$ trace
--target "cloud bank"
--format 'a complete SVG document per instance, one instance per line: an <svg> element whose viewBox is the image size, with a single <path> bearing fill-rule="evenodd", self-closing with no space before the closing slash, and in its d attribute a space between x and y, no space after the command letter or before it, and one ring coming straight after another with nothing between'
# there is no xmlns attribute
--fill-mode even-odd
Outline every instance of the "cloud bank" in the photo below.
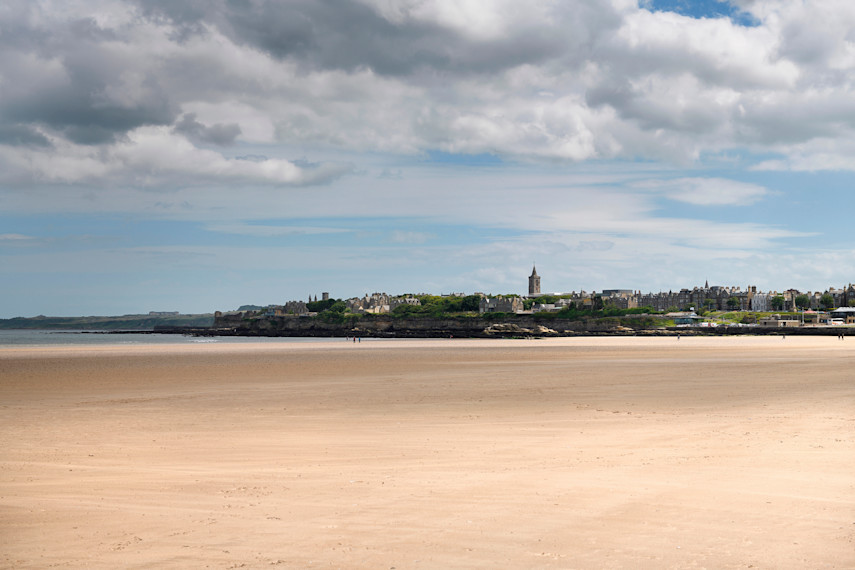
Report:
<svg viewBox="0 0 855 570"><path fill-rule="evenodd" d="M239 142L329 147L398 153L419 153L434 149L456 153L493 153L510 157L578 161L593 159L649 159L685 163L705 154L737 148L782 155L763 168L852 168L843 158L855 139L855 95L850 77L855 59L855 5L844 0L828 0L818 5L782 0L761 0L735 3L758 23L747 27L728 18L694 18L670 12L653 12L629 0L513 3L509 2L386 1L196 2L190 0L67 2L10 0L0 12L0 146L63 157L69 148L92 147L89 176L111 176L110 160L133 151L156 127L163 127L199 148L212 148L213 169L222 170L213 154ZM269 175L285 183L305 183L303 176ZM5 162L25 163L28 156L5 152ZM250 181L260 175L247 168Z"/></svg>

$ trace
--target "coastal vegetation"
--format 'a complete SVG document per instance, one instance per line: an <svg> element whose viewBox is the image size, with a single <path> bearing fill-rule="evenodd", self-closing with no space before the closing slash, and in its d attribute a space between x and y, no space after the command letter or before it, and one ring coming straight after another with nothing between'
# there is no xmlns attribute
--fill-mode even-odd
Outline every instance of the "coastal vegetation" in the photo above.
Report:
<svg viewBox="0 0 855 570"><path fill-rule="evenodd" d="M326 299L319 301L314 301L306 303L308 311L320 313L331 309L335 304L340 304L342 310L347 306L339 299L330 299ZM336 311L341 312L337 306Z"/></svg>
<svg viewBox="0 0 855 570"><path fill-rule="evenodd" d="M473 295L458 297L427 295L416 295L415 298L419 300L420 305L401 304L392 311L392 315L399 318L408 317L429 316L435 318L441 318L450 316L477 315L479 310L480 296Z"/></svg>
<svg viewBox="0 0 855 570"><path fill-rule="evenodd" d="M443 320L493 322L511 322L532 319L547 326L554 321L583 321L596 326L610 327L625 326L632 328L648 328L673 326L673 319L666 318L649 307L621 309L602 303L596 303L586 307L577 307L572 303L558 311L539 311L526 315L502 312L479 313L479 306L481 299L480 295L457 296L409 295L405 297L419 300L417 304L399 304L387 314L361 313L351 312L343 300L331 299L307 303L307 307L315 314L311 319L331 325L358 327L360 323L368 323L379 320L413 323L430 320L439 321ZM545 295L543 304L557 300ZM260 313L249 320L265 317Z"/></svg>
<svg viewBox="0 0 855 570"><path fill-rule="evenodd" d="M442 336L446 334L479 336L488 329L495 329L491 334L513 334L516 329L523 331L554 331L596 332L661 331L678 326L677 317L668 313L678 312L677 307L666 311L657 311L649 307L626 309L617 308L606 299L601 302L568 304L559 310L537 310L538 306L552 303L539 303L532 306L533 312L520 313L506 312L479 312L480 296L461 296L407 295L406 298L419 301L399 304L387 313L353 312L343 300L333 299L312 303L312 308L323 309L299 319L266 315L260 312L244 316L242 328L255 334L268 334L263 331L293 334L326 335L351 331L357 334L389 336ZM737 310L718 311L701 309L699 316L710 326L725 329L757 324L759 320L772 315L788 314L780 311L753 312ZM554 299L540 297L537 301L558 301ZM228 321L224 321L219 325L228 326Z"/></svg>
<svg viewBox="0 0 855 570"><path fill-rule="evenodd" d="M479 295L458 296L412 295L411 297L418 300L420 304L399 304L387 315L382 315L383 318L391 317L398 320L426 318L438 319L459 318L482 318L490 320L503 319L513 319L516 315L512 313L498 312L479 314L479 304L481 299ZM649 307L622 309L600 303L592 306L579 308L571 304L557 312L539 311L532 313L533 318L548 320L556 319L565 320L601 319L605 318L649 316L653 319L657 312ZM307 308L311 311L317 313L316 318L325 322L334 323L356 322L361 319L377 318L381 316L371 313L351 313L344 302L338 299L327 300L307 303ZM560 297L543 296L542 304L554 302Z"/></svg>

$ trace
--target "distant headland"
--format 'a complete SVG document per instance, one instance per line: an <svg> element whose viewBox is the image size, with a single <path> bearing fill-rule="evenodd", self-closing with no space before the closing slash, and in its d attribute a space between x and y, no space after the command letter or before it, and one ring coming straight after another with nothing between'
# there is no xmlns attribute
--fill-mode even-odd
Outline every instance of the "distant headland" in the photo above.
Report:
<svg viewBox="0 0 855 570"><path fill-rule="evenodd" d="M146 314L133 314L117 316L101 316L55 317L42 315L35 317L18 317L7 319L0 319L0 330L13 330L17 329L34 330L34 329L83 331L87 330L108 331L152 331L158 328L210 328L214 323L214 313L200 314L181 314L177 312L167 312L153 311Z"/></svg>

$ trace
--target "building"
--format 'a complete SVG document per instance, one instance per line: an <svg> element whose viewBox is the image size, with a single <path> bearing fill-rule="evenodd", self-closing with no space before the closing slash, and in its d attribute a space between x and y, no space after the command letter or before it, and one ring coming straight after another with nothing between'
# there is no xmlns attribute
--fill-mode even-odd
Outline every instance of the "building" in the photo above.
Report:
<svg viewBox="0 0 855 570"><path fill-rule="evenodd" d="M536 269L533 265L533 270L531 274L528 279L529 284L528 289L528 295L531 296L541 295L541 279L536 272Z"/></svg>
<svg viewBox="0 0 855 570"><path fill-rule="evenodd" d="M622 296L632 295L635 294L635 291L631 289L603 289L601 292L602 297Z"/></svg>
<svg viewBox="0 0 855 570"><path fill-rule="evenodd" d="M762 327L792 328L801 326L801 322L794 315L785 315L775 314L758 321L758 325Z"/></svg>
<svg viewBox="0 0 855 570"><path fill-rule="evenodd" d="M751 310L758 312L766 312L771 310L771 296L767 293L754 293L751 303Z"/></svg>
<svg viewBox="0 0 855 570"><path fill-rule="evenodd" d="M640 296L634 290L622 289L604 289L601 293L604 303L609 305L614 308L621 309L634 309L638 307L638 300Z"/></svg>
<svg viewBox="0 0 855 570"><path fill-rule="evenodd" d="M412 296L408 295L406 296L399 296L391 298L389 304L390 310L393 310L399 306L403 305L412 306L421 306L421 303L419 299Z"/></svg>
<svg viewBox="0 0 855 570"><path fill-rule="evenodd" d="M543 304L538 303L534 303L531 310L533 313L542 312L557 312L563 308L553 303Z"/></svg>
<svg viewBox="0 0 855 570"><path fill-rule="evenodd" d="M287 302L282 308L282 312L285 314L294 314L299 315L308 313L308 309L305 303L301 301L293 300Z"/></svg>
<svg viewBox="0 0 855 570"><path fill-rule="evenodd" d="M692 311L678 312L667 313L665 316L669 318L673 318L676 326L691 326L697 324L704 319Z"/></svg>
<svg viewBox="0 0 855 570"><path fill-rule="evenodd" d="M385 293L376 292L371 295L365 294L364 298L350 298L344 301L348 310L354 313L371 313L375 314L386 313L390 312L390 297Z"/></svg>
<svg viewBox="0 0 855 570"><path fill-rule="evenodd" d="M841 307L831 312L829 316L833 319L838 320L842 320L844 324L855 324L855 307Z"/></svg>
<svg viewBox="0 0 855 570"><path fill-rule="evenodd" d="M524 310L523 303L519 297L507 297L500 296L496 297L482 297L479 304L479 313L492 313L496 312L507 313L517 313Z"/></svg>

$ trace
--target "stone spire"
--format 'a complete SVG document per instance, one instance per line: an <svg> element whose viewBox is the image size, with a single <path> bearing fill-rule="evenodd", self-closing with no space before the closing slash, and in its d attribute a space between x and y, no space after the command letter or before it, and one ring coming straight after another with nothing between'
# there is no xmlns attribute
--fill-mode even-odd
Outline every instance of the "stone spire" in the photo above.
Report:
<svg viewBox="0 0 855 570"><path fill-rule="evenodd" d="M541 279L536 272L536 268L533 263L533 269L532 273L529 277L529 285L528 292L529 296L539 295L541 291Z"/></svg>

